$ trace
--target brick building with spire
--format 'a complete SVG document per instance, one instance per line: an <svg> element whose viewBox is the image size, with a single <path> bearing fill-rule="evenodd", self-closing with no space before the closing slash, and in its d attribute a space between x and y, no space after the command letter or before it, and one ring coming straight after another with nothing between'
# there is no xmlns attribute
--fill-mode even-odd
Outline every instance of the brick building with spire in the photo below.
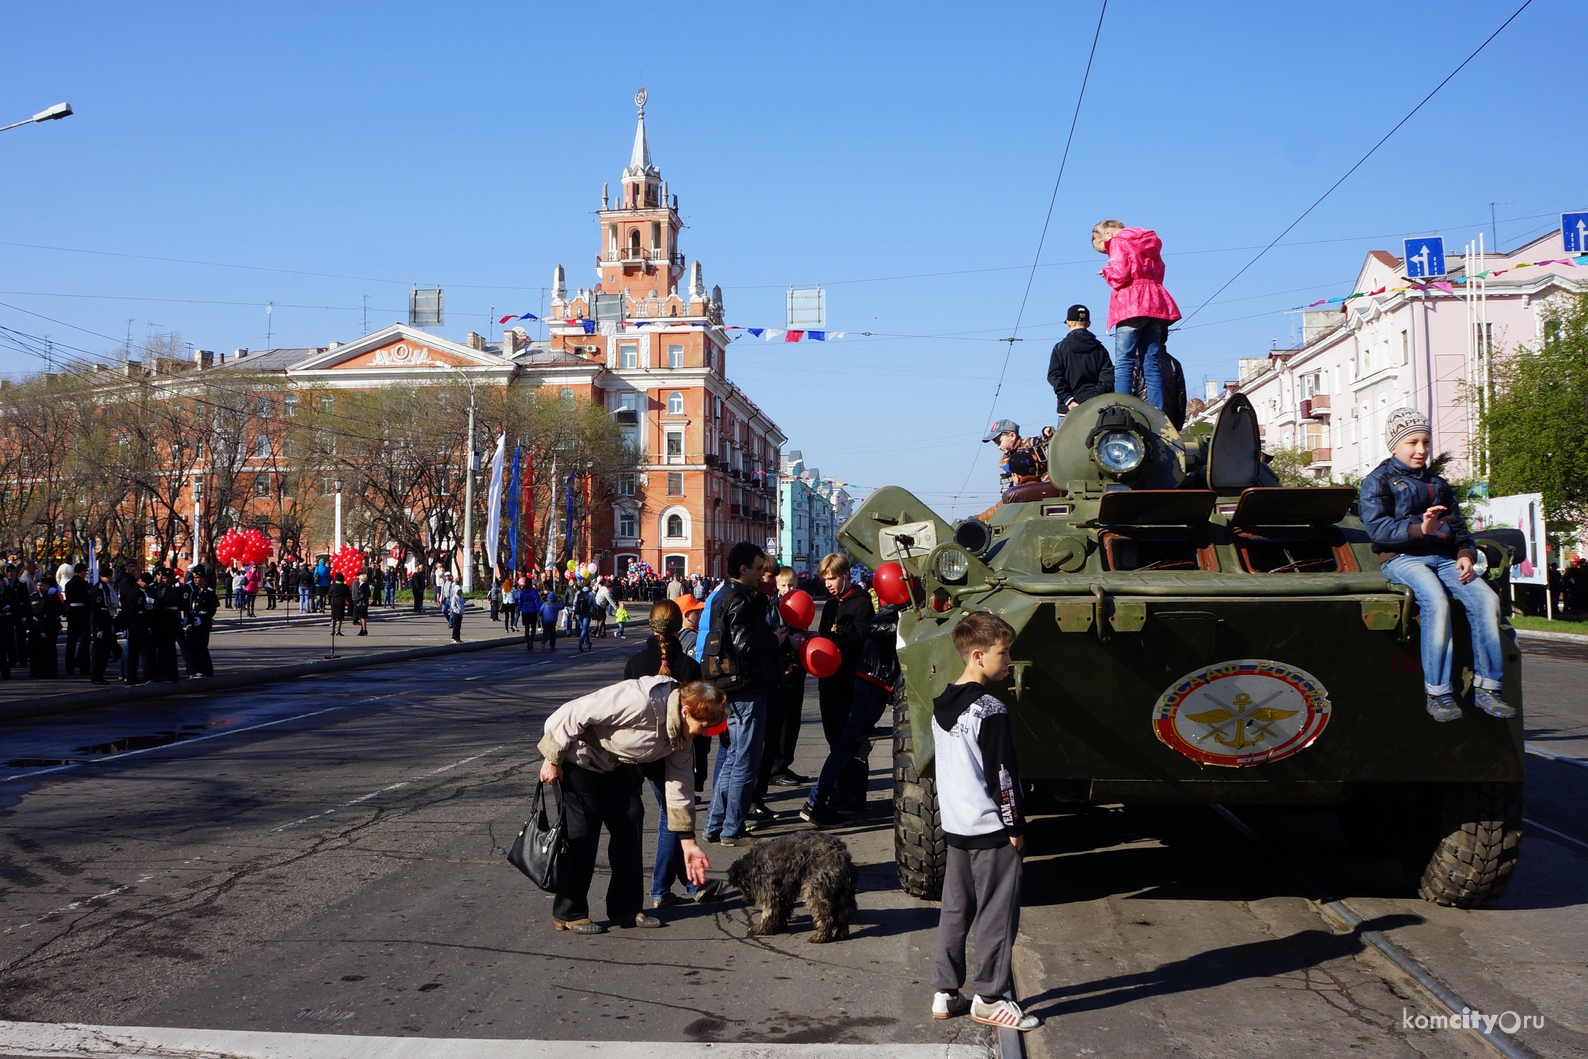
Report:
<svg viewBox="0 0 1588 1059"><path fill-rule="evenodd" d="M634 560L644 560L660 572L722 576L727 550L743 539L774 549L777 536L777 481L784 436L772 419L726 378L728 344L720 286L706 290L701 262L687 263L678 241L681 224L676 200L651 157L644 117L646 94L642 88L635 99L639 112L630 159L622 171L615 200L603 185L595 284L569 291L563 266L556 266L549 320L549 348L601 366L592 398L603 402L640 456L641 471L613 497L611 538L603 568L620 574Z"/></svg>

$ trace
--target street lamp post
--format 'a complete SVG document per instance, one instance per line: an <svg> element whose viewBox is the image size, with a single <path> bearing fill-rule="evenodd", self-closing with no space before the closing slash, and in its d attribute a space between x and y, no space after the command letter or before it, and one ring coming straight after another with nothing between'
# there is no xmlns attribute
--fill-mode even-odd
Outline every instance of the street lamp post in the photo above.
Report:
<svg viewBox="0 0 1588 1059"><path fill-rule="evenodd" d="M342 547L342 494L343 480L339 477L334 479L334 546L333 551L339 553Z"/></svg>
<svg viewBox="0 0 1588 1059"><path fill-rule="evenodd" d="M63 102L50 107L38 113L27 119L0 127L0 131L5 131L28 124L60 119L71 115L73 111L69 103Z"/></svg>
<svg viewBox="0 0 1588 1059"><path fill-rule="evenodd" d="M464 567L462 573L462 586L464 593L473 589L473 546L472 515L474 498L475 452L475 432L476 410L474 385L470 379L470 399L465 459Z"/></svg>

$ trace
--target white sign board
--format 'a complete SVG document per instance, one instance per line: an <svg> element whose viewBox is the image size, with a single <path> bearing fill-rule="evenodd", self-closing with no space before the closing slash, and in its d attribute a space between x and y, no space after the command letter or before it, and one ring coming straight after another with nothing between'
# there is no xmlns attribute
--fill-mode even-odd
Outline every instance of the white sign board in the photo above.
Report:
<svg viewBox="0 0 1588 1059"><path fill-rule="evenodd" d="M923 558L938 546L935 524L929 520L884 528L879 531L879 551L883 560L892 561L904 558ZM906 538L901 543L900 537Z"/></svg>
<svg viewBox="0 0 1588 1059"><path fill-rule="evenodd" d="M1482 530L1501 528L1518 529L1526 536L1527 544L1522 555L1517 556L1510 572L1510 579L1512 583L1547 585L1545 519L1541 494L1519 494L1514 496L1494 497L1476 503L1469 527L1474 536L1480 536Z"/></svg>

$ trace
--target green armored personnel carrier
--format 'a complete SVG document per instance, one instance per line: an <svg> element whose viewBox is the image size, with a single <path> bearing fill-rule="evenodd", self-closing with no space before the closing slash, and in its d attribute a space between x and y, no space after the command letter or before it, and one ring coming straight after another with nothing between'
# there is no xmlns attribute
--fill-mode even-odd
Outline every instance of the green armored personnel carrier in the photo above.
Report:
<svg viewBox="0 0 1588 1059"><path fill-rule="evenodd" d="M862 564L901 563L915 596L899 628L905 688L895 702L895 853L903 888L920 897L938 896L946 857L932 776L931 703L961 668L949 634L958 617L971 610L995 612L1017 629L1012 675L999 693L1011 711L1024 778L1035 792L1079 803L1333 804L1348 837L1398 851L1424 898L1467 908L1497 898L1509 880L1518 851L1524 771L1522 720L1498 720L1469 707L1460 721L1438 724L1425 713L1415 604L1408 590L1386 581L1355 511L1351 488L1282 488L1262 460L1255 413L1243 395L1229 400L1211 436L1181 436L1158 409L1127 395L1102 395L1066 415L1050 443L1048 480L1012 488L987 520L950 525L903 488L883 488L840 529L839 540ZM1508 636L1504 699L1521 707L1520 655ZM1471 684L1469 636L1456 607L1458 692Z"/></svg>

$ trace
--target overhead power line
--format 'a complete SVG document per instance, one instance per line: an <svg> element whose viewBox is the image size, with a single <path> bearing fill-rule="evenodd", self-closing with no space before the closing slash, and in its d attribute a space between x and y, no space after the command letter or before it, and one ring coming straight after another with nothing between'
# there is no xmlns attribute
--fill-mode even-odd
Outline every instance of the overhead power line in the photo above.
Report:
<svg viewBox="0 0 1588 1059"><path fill-rule="evenodd" d="M1055 183L1035 254L1033 259L1013 330L1007 340L1007 348L988 418L995 412L1015 342L1021 341L1018 334L1034 279L1064 173L1097 48L1108 2L1103 0L1088 59L1083 76ZM961 491L967 486L981 452L978 445Z"/></svg>
<svg viewBox="0 0 1588 1059"><path fill-rule="evenodd" d="M1339 178L1270 242L1190 314L1179 321L1178 327L1183 327L1215 298L1237 280L1338 188L1484 49L1534 1L1524 0L1520 7L1437 85Z"/></svg>

